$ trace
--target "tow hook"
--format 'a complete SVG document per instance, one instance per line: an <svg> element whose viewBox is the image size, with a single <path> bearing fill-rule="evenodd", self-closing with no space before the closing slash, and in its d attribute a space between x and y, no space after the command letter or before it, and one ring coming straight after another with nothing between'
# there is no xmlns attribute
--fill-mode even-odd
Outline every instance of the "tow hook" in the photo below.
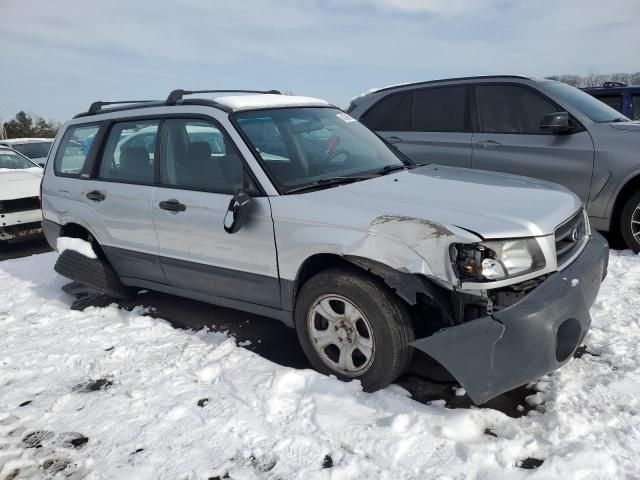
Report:
<svg viewBox="0 0 640 480"><path fill-rule="evenodd" d="M492 316L494 312L494 304L491 298L487 298L487 304L486 308L487 312L487 315Z"/></svg>

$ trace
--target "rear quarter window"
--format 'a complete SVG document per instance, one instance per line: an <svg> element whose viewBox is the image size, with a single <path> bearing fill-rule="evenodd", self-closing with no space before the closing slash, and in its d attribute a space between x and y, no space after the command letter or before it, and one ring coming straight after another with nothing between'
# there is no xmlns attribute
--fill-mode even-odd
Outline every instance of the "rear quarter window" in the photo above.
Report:
<svg viewBox="0 0 640 480"><path fill-rule="evenodd" d="M57 150L54 165L54 171L56 175L67 176L80 176L86 160L96 135L100 127L99 125L93 125L89 126L72 126L67 129L63 137Z"/></svg>
<svg viewBox="0 0 640 480"><path fill-rule="evenodd" d="M632 97L632 109L631 116L632 120L640 120L640 94L634 94Z"/></svg>

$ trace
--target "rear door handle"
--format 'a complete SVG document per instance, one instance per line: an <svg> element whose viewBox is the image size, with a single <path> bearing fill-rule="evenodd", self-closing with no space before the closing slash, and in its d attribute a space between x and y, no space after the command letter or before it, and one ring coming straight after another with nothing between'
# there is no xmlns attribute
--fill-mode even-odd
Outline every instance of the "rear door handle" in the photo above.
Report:
<svg viewBox="0 0 640 480"><path fill-rule="evenodd" d="M186 206L175 199L170 199L168 200L159 202L159 207L164 210L175 212L180 212L186 210Z"/></svg>
<svg viewBox="0 0 640 480"><path fill-rule="evenodd" d="M96 202L100 202L106 199L106 195L99 191L95 190L87 193L86 196L89 199Z"/></svg>
<svg viewBox="0 0 640 480"><path fill-rule="evenodd" d="M393 144L399 143L402 139L396 136L390 136L385 139L390 143Z"/></svg>
<svg viewBox="0 0 640 480"><path fill-rule="evenodd" d="M484 148L494 148L502 146L503 145L499 142L492 140L483 140L485 141L480 141L475 144L476 146Z"/></svg>

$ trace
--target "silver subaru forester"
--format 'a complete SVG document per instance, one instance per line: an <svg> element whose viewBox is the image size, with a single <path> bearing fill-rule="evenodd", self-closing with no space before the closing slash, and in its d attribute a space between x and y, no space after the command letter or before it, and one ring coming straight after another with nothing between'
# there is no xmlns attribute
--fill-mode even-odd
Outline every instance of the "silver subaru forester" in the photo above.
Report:
<svg viewBox="0 0 640 480"><path fill-rule="evenodd" d="M567 362L586 335L590 322L589 309L607 272L608 249L605 240L591 229L580 199L565 188L552 183L512 175L413 163L349 115L321 100L267 92L175 91L164 101L96 103L63 126L51 150L42 185L43 230L54 248L59 237L75 237L91 243L96 259L70 249L62 251L55 268L60 274L119 298L148 288L276 318L295 328L302 347L315 369L342 379L359 379L368 392L387 386L403 372L416 349L436 359L452 373L477 404L536 379ZM192 97L197 93L213 94L214 99Z"/></svg>

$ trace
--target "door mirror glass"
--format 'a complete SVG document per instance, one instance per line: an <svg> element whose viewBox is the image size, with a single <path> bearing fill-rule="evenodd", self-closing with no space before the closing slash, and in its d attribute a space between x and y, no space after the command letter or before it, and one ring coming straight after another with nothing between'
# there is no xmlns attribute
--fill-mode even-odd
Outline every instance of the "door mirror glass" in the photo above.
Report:
<svg viewBox="0 0 640 480"><path fill-rule="evenodd" d="M239 190L233 197L230 202L224 219L224 228L227 233L236 233L242 226L248 215L251 202L251 196L245 190Z"/></svg>
<svg viewBox="0 0 640 480"><path fill-rule="evenodd" d="M547 130L553 133L564 133L572 129L571 128L569 118L569 114L566 112L554 112L544 116L539 127L543 130Z"/></svg>

